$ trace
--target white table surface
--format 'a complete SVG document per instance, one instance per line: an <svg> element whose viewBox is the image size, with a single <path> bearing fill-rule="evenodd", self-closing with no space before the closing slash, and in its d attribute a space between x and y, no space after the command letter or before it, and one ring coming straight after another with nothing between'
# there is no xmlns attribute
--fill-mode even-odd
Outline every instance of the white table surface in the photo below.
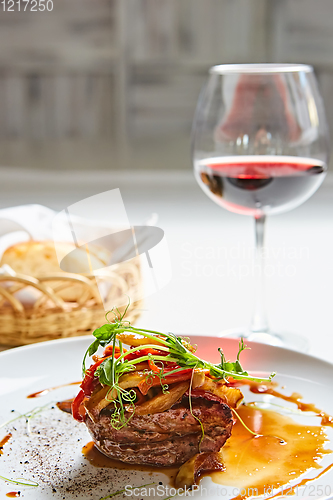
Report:
<svg viewBox="0 0 333 500"><path fill-rule="evenodd" d="M29 203L38 203L60 210L75 202L108 189L120 188L131 224L139 224L155 211L159 216L158 224L165 232L171 256L173 276L168 286L145 300L144 311L138 323L142 327L187 333L214 335L226 329L249 324L253 304L253 278L251 270L251 254L254 243L254 223L249 217L229 213L209 200L196 183L191 172L98 172L47 172L1 168L1 186L0 208ZM276 330L290 331L307 337L310 344L310 353L333 362L333 174L330 174L316 194L302 206L290 212L268 219L266 245L268 250L267 309L271 325Z"/></svg>

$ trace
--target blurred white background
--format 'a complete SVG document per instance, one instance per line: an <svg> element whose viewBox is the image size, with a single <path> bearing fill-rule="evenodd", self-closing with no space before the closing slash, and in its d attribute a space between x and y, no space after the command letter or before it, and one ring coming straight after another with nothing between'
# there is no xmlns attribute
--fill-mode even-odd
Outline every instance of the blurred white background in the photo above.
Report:
<svg viewBox="0 0 333 500"><path fill-rule="evenodd" d="M314 65L324 97L329 121L333 131L333 103L330 98L333 88L333 0L55 0L53 12L0 12L0 165L53 169L190 169L189 142L191 122L198 95L209 66L217 63L236 62L302 62Z"/></svg>

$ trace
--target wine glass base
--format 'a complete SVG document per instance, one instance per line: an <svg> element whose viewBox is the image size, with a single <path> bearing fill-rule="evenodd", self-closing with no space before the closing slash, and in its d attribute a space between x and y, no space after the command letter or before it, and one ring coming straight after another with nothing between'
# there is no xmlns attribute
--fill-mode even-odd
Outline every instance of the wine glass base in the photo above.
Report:
<svg viewBox="0 0 333 500"><path fill-rule="evenodd" d="M243 337L246 340L252 341L274 346L282 347L302 352L307 352L309 349L309 344L307 339L302 336L293 333L285 332L253 332L244 327L245 328L238 328L226 330L217 335L220 337L239 338Z"/></svg>

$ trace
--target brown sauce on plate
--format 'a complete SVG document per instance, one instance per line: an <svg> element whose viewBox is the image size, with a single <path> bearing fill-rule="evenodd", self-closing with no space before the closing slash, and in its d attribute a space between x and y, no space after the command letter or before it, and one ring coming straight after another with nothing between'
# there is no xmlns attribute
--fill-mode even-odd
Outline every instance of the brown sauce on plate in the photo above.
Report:
<svg viewBox="0 0 333 500"><path fill-rule="evenodd" d="M12 436L11 432L10 434L9 432L0 442L0 455L3 455L3 449L6 443L9 441Z"/></svg>
<svg viewBox="0 0 333 500"><path fill-rule="evenodd" d="M318 462L323 456L333 452L325 448L325 444L328 440L323 428L319 426L310 426L297 423L291 418L273 411L259 409L252 406L243 405L237 411L240 417L249 428L262 436L258 437L252 436L238 419L233 427L232 434L221 451L221 459L225 466L225 471L209 474L213 481L224 486L233 486L239 488L241 493L236 500L249 498L248 492L255 491L255 496L265 494L267 498L272 497L274 489L280 489L290 481L296 479L311 468L320 469L324 472ZM305 484L312 479L306 479L297 486Z"/></svg>
<svg viewBox="0 0 333 500"><path fill-rule="evenodd" d="M8 492L6 495L7 497L12 498L16 498L21 496L21 495L20 491L11 491L13 492Z"/></svg>
<svg viewBox="0 0 333 500"><path fill-rule="evenodd" d="M147 472L151 475L154 473L162 473L166 475L169 479L171 484L178 472L179 467L157 467L145 465L128 464L120 461L109 458L99 451L93 442L90 442L82 448L82 452L85 457L93 466L98 467L103 467L132 471Z"/></svg>
<svg viewBox="0 0 333 500"><path fill-rule="evenodd" d="M72 405L74 398L73 398L58 402L57 401L56 406L62 411L68 413L72 413Z"/></svg>
<svg viewBox="0 0 333 500"><path fill-rule="evenodd" d="M333 417L324 412L311 403L305 403L301 401L302 397L299 393L293 393L289 396L283 394L279 392L274 389L275 384L271 383L266 385L255 382L242 381L238 381L233 385L248 385L251 392L257 394L268 394L283 400L289 402L296 404L298 409L304 412L314 412L317 416L321 417L321 425L328 426L333 426Z"/></svg>
<svg viewBox="0 0 333 500"><path fill-rule="evenodd" d="M81 384L81 381L77 381L77 382L68 383L53 387L41 390L34 393L28 395L27 398L35 398L44 396L50 392L58 389L61 388L74 385L78 385Z"/></svg>

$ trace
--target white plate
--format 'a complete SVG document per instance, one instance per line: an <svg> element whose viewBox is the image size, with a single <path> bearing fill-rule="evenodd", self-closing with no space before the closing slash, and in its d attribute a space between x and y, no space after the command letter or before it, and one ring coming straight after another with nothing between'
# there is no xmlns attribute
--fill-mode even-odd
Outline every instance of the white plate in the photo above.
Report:
<svg viewBox="0 0 333 500"><path fill-rule="evenodd" d="M82 446L91 440L84 425L76 423L71 416L55 408L42 413L31 421L33 433L25 436L26 423L22 420L16 422L12 431L13 437L4 447L4 454L0 458L0 474L4 477L34 479L41 484L36 488L20 487L0 481L0 498L6 498L6 492L20 490L23 498L36 500L47 499L88 499L97 500L128 485L140 485L161 481L167 484L165 475L145 472L122 471L91 466L81 453ZM27 395L39 390L80 380L82 355L92 338L82 337L43 343L11 350L0 354L0 423L13 417L12 409L24 413L52 401L60 401L75 396L79 386L66 386L37 399L27 399ZM252 350L242 352L241 362L248 371L257 373L278 371L277 380L286 393L298 392L303 395L304 401L313 403L328 413L333 414L333 365L316 358L284 349L258 344L252 344ZM206 337L191 337L198 345L198 353L203 359L219 362L217 347L221 346L229 359L234 359L237 352L237 341L233 339ZM298 494L303 499L331 498L333 494L333 469L312 484L314 489L300 490ZM207 477L201 482L208 494L196 492L194 496L209 499L230 498L231 493L226 496L221 495L222 487L215 484ZM330 440L328 448L333 447L333 428L325 428ZM320 463L325 467L332 461L328 454ZM318 418L310 417L305 421L318 424ZM1 428L0 441L4 436L8 428ZM150 499L167 497L159 494L149 496ZM128 496L124 498L146 498L143 496ZM326 495L321 495L321 488L326 489ZM303 477L312 477L310 471ZM273 397L265 395L266 400Z"/></svg>

